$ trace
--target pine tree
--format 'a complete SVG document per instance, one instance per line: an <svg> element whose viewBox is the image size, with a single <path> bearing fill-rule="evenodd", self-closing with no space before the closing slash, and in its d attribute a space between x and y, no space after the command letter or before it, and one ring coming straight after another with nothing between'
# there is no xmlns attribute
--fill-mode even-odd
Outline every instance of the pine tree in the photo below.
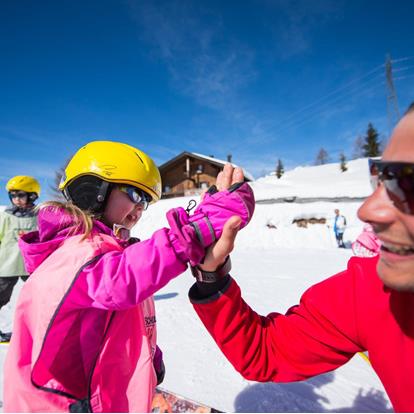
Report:
<svg viewBox="0 0 414 414"><path fill-rule="evenodd" d="M379 134L378 134L377 130L373 127L372 123L369 123L366 135L364 139L365 140L365 144L363 146L363 151L365 152L362 154L366 157L376 157L381 155L381 153L380 148L381 144L378 139Z"/></svg>
<svg viewBox="0 0 414 414"><path fill-rule="evenodd" d="M275 173L278 179L280 179L284 173L284 167L282 162L279 158L277 164Z"/></svg>
<svg viewBox="0 0 414 414"><path fill-rule="evenodd" d="M346 162L346 157L344 153L342 151L339 158L340 160L340 168L342 172L344 172L348 170L348 168Z"/></svg>
<svg viewBox="0 0 414 414"><path fill-rule="evenodd" d="M329 159L329 157L327 151L323 148L321 148L318 153L315 161L315 165L322 165L327 163Z"/></svg>

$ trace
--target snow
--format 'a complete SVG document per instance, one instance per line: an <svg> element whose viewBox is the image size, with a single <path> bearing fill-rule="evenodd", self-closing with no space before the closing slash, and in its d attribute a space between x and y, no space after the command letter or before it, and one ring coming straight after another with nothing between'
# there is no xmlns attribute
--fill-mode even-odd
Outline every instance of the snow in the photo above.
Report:
<svg viewBox="0 0 414 414"><path fill-rule="evenodd" d="M379 380L369 364L359 354L338 370L301 382L285 384L260 383L244 380L233 368L221 353L198 319L187 297L188 290L193 283L193 276L188 271L172 281L155 295L158 329L158 342L163 351L167 371L163 387L222 411L235 412L382 412L391 411L389 400ZM349 223L343 239L349 246L362 229L362 224L355 216L361 201L344 201L338 202L316 201L307 203L289 203L257 204L255 214L249 226L239 233L232 256L233 268L231 273L241 287L244 299L259 313L284 312L299 301L301 294L313 284L344 269L352 253L350 249L337 249L332 228L333 210L338 207ZM299 197L325 198L334 197L362 197L370 194L366 158L348 162L349 171L341 174L338 164L298 168L288 172L279 180L274 176L264 177L252 183L257 199L262 200L276 199L288 195ZM163 200L149 208L132 233L142 239L149 237L157 228L167 225L165 213L169 208L179 206L186 207L191 197ZM11 302L0 313L0 327L10 327L14 305L21 284L20 281ZM327 224L309 224L307 228L299 228L292 222L294 218L326 218ZM6 345L0 348L0 365L4 361Z"/></svg>
<svg viewBox="0 0 414 414"><path fill-rule="evenodd" d="M299 167L287 172L279 179L273 175L258 179L253 183L256 199L261 200L272 198L291 197L293 196L306 198L311 197L365 197L370 194L371 189L369 181L368 170L368 158L364 158L347 162L348 171L342 173L338 163L326 164L321 166L305 167Z"/></svg>

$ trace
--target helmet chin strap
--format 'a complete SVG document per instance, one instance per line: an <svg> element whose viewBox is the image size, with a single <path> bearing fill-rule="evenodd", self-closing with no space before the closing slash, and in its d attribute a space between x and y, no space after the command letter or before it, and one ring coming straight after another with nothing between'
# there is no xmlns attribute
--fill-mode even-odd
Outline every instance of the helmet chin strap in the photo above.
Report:
<svg viewBox="0 0 414 414"><path fill-rule="evenodd" d="M124 226L123 225L114 223L113 226L113 234L119 239L123 241L128 241L130 238L130 229L129 229Z"/></svg>

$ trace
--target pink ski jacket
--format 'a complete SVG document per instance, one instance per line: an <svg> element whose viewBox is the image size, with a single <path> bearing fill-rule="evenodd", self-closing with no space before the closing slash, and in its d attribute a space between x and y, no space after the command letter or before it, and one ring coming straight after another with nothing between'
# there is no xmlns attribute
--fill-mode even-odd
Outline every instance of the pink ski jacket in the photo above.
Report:
<svg viewBox="0 0 414 414"><path fill-rule="evenodd" d="M362 248L368 250L369 253L372 253L369 256L375 255L379 253L381 247L381 243L373 230L372 226L369 224L365 224L361 233L352 245L353 250L356 255L360 255L356 253Z"/></svg>
<svg viewBox="0 0 414 414"><path fill-rule="evenodd" d="M72 217L62 211L47 207L39 212L38 231L26 234L19 242L27 269L31 276L22 289L16 310L12 337L4 368L4 412L149 412L156 381L153 360L156 344L156 321L152 295L187 268L174 246L177 242L168 229L158 230L150 239L127 246L121 244L101 222L95 222L91 236L84 240L75 232Z"/></svg>

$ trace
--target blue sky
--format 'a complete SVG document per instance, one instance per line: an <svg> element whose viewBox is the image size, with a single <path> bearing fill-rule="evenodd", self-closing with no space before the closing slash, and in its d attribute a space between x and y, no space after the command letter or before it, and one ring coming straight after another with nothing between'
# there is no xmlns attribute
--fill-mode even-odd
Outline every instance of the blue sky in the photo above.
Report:
<svg viewBox="0 0 414 414"><path fill-rule="evenodd" d="M274 169L279 157L287 168L313 163L320 148L324 147L334 162L342 151L351 158L356 137L365 133L368 122L372 122L385 140L389 133L384 62L388 52L393 60L393 74L401 113L414 98L414 24L414 1L317 0L196 1L74 0L1 0L0 6L0 140L0 189L12 175L27 174L38 178L44 190L42 200L48 197L48 187L53 184L54 174L79 147L90 140L107 139L127 142L147 152L159 165L185 150L225 159L230 152L234 162L243 166L256 177ZM0 204L6 204L8 200L6 192L0 190Z"/></svg>

